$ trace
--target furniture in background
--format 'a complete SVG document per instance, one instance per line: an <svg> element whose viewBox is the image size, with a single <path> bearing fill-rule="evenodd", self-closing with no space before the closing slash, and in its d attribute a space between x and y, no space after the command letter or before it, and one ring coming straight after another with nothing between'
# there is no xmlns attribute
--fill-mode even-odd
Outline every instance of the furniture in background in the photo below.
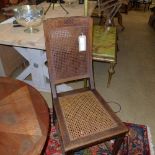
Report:
<svg viewBox="0 0 155 155"><path fill-rule="evenodd" d="M113 147L112 154L116 155L126 134L128 131L127 127L123 124L110 107L99 94L95 89L93 76L92 63L92 37L93 23L91 17L72 17L68 18L47 19L44 23L45 39L47 58L50 79L54 110L55 115L57 119L60 133L60 138L63 150L65 154L72 154L76 151L97 144L113 139L115 140ZM82 80L85 79L89 80L89 87L70 91L63 93L57 93L56 89L56 85L67 82L78 80ZM81 47L81 39L84 46Z"/></svg>
<svg viewBox="0 0 155 155"><path fill-rule="evenodd" d="M1 0L0 3L0 9L6 6L7 5L9 0Z"/></svg>
<svg viewBox="0 0 155 155"><path fill-rule="evenodd" d="M28 85L23 82L9 78L4 77L0 77L0 154L3 155L15 155L19 154L30 155L40 155L44 147L48 132L49 128L49 116L48 107L44 99L38 91L32 87Z"/></svg>
<svg viewBox="0 0 155 155"><path fill-rule="evenodd" d="M7 0L6 5L5 3L5 7L1 8L3 15L7 16L5 17L8 18L13 16L13 9L18 6L20 5L24 5L28 4L28 0Z"/></svg>
<svg viewBox="0 0 155 155"><path fill-rule="evenodd" d="M7 19L7 18L4 14L3 8L5 8L8 4L8 0L0 0L0 22L1 22Z"/></svg>
<svg viewBox="0 0 155 155"><path fill-rule="evenodd" d="M121 13L125 13L128 14L128 10L130 6L129 1L130 0L121 0L122 4L120 10Z"/></svg>
<svg viewBox="0 0 155 155"><path fill-rule="evenodd" d="M152 13L151 14L149 18L149 22L148 22L151 27L155 30L155 7L154 7L150 9Z"/></svg>
<svg viewBox="0 0 155 155"><path fill-rule="evenodd" d="M26 82L33 86L39 90L46 91L50 91L50 86L47 79L49 78L48 71L46 64L45 65L47 58L46 59L45 45L44 34L42 25L37 28L40 30L38 33L34 33L30 34L24 32L25 27L18 27L14 28L12 25L12 20L13 22L14 18L12 18L0 24L0 44L4 45L8 45L11 46L16 49L16 51L20 54L28 61L28 65L16 78L18 79ZM76 16L83 16L84 14L84 5L78 4L77 4L73 7L68 5L66 8L69 13L70 14L65 14L64 10L59 6L55 5L54 11L52 7L50 8L45 17L45 19L50 18L62 17L67 16L65 17ZM93 10L97 3L93 1L89 1L88 6L88 13L90 16ZM58 89L65 91L67 89L71 89L70 87L65 85L63 89L61 85ZM47 2L38 5L44 7L46 10L49 5ZM28 76L31 76L31 79L27 79Z"/></svg>
<svg viewBox="0 0 155 155"><path fill-rule="evenodd" d="M108 71L109 73L107 85L108 88L109 86L111 81L112 75L113 75L115 71L114 69L116 62L117 43L117 36L116 27L109 27L109 29L105 29L103 26L95 25L93 31L93 60L97 61L106 62L110 63L110 66Z"/></svg>
<svg viewBox="0 0 155 155"><path fill-rule="evenodd" d="M97 6L92 15L93 16L98 16L100 19L99 24L101 24L104 19L104 25L107 26L113 24L113 19L118 12L122 4L121 0L98 0L98 2Z"/></svg>
<svg viewBox="0 0 155 155"><path fill-rule="evenodd" d="M145 9L149 10L150 8L151 3L152 5L152 0L130 0L131 6L133 8L140 8L142 5L144 8L144 12L147 10Z"/></svg>
<svg viewBox="0 0 155 155"><path fill-rule="evenodd" d="M18 68L22 66L23 66L26 61L19 53L18 54L16 50L15 52L15 50L12 46L0 45L0 76L11 76L12 73Z"/></svg>
<svg viewBox="0 0 155 155"><path fill-rule="evenodd" d="M5 6L4 2L1 0L0 3L0 9Z"/></svg>
<svg viewBox="0 0 155 155"><path fill-rule="evenodd" d="M27 0L30 5L37 5L43 2L43 1L47 1L45 0Z"/></svg>

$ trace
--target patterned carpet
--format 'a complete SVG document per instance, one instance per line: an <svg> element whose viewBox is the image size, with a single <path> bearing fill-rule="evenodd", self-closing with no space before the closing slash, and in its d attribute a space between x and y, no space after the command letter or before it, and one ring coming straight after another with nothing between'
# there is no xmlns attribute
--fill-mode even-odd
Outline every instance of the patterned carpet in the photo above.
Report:
<svg viewBox="0 0 155 155"><path fill-rule="evenodd" d="M134 124L130 123L125 123L129 129L129 132L124 141L119 152L119 155L152 155L151 151L150 150L150 144L148 136L148 130L147 126L143 125ZM51 127L50 136L47 143L48 143L46 149L46 155L62 155L61 149L59 141L58 135L54 126ZM111 155L111 152L107 149L103 143L98 145L73 153L75 154L73 155Z"/></svg>

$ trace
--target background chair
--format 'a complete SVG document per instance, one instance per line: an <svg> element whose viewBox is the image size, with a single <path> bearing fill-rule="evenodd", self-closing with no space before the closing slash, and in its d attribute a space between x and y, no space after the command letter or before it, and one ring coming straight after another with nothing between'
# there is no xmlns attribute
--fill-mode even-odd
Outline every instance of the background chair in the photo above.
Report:
<svg viewBox="0 0 155 155"><path fill-rule="evenodd" d="M58 123L60 133L60 137L63 150L65 154L71 154L75 151L103 142L113 139L116 139L114 144L112 153L117 154L124 137L128 130L124 124L120 120L95 89L94 84L93 74L92 67L92 25L93 27L92 19L88 17L71 17L69 18L65 18L47 19L44 23L45 40L49 72L51 87L54 108ZM89 81L89 87L75 90L58 94L56 91L56 85L62 83L72 81L79 80L88 79ZM86 50L82 51L79 51L79 44L78 37L82 34L86 37Z"/></svg>
<svg viewBox="0 0 155 155"><path fill-rule="evenodd" d="M120 6L121 8L122 2L119 0L98 0L98 4L93 16L97 13L97 14L100 18L99 25L94 25L93 44L93 60L99 61L106 62L110 63L110 66L108 72L109 73L107 87L111 86L110 85L111 80L112 76L115 72L114 68L117 61L116 58L118 57L116 57L118 49L117 40L117 31L115 26L114 28L114 18L117 14L118 21L122 31L124 28L124 27L122 23L122 17L120 13L119 12Z"/></svg>
<svg viewBox="0 0 155 155"><path fill-rule="evenodd" d="M117 62L117 53L118 49L117 38L117 32L116 27L112 27L107 31L105 30L103 26L98 25L94 25L93 32L93 60L96 61L105 62L111 64L109 65L108 74L108 78L107 87L109 87L111 82L112 76L115 72L115 70L114 68Z"/></svg>
<svg viewBox="0 0 155 155"><path fill-rule="evenodd" d="M97 6L92 16L96 16L100 17L99 25L100 23L101 25L102 21L103 21L106 26L110 25L114 25L114 24L113 20L115 16L118 12L122 5L122 2L119 0L98 0L97 2Z"/></svg>
<svg viewBox="0 0 155 155"><path fill-rule="evenodd" d="M8 0L8 2L4 8L1 8L1 9L3 13L6 17L7 18L11 17L15 14L13 14L13 9L18 6L20 5L24 5L28 4L28 0Z"/></svg>

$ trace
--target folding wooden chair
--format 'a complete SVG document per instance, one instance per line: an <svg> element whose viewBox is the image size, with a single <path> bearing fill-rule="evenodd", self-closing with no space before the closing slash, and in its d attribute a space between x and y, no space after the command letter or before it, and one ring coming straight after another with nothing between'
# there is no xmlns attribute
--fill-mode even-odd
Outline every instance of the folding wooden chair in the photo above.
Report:
<svg viewBox="0 0 155 155"><path fill-rule="evenodd" d="M63 18L47 19L44 23L45 40L49 72L53 102L53 104L58 123L60 134L60 138L62 146L62 149L65 154L71 154L81 149L97 144L108 141L112 139L115 139L112 152L113 154L117 154L125 135L128 131L127 127L120 120L101 96L95 89L94 82L92 66L92 29L93 23L91 18L87 17L70 17L68 18ZM71 81L79 80L81 79L85 79L89 80L89 87L70 91L62 93L56 93L56 85L59 84ZM83 42L86 47L87 48L80 51L79 46L82 39L78 37L81 36L86 39L86 44Z"/></svg>

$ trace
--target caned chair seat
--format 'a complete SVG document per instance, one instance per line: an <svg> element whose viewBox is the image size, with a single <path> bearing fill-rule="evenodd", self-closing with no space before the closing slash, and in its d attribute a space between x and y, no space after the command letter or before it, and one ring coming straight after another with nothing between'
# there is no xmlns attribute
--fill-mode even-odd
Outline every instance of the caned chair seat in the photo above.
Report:
<svg viewBox="0 0 155 155"><path fill-rule="evenodd" d="M111 139L111 137L115 138L114 137L126 132L126 128L123 123L122 124L118 117L114 117L113 112L111 109L102 98L98 93L98 92L94 90L92 91L88 89L78 89L80 90L76 90L59 95L58 100L59 100L57 104L55 105L56 111L56 112L60 114L57 116L58 120L62 118L63 118L63 120L60 125L59 123L60 132L63 133L65 132L67 134L62 134L63 143L65 152L73 150L77 150L91 145L96 144L96 142L103 142Z"/></svg>
<svg viewBox="0 0 155 155"><path fill-rule="evenodd" d="M112 153L117 154L124 137L128 130L127 128L120 120L107 104L104 100L95 89L92 67L92 31L93 23L91 18L87 17L71 17L67 18L63 18L49 19L44 22L44 26L47 54L48 65L51 87L53 102L54 118L54 122L58 121L59 130L62 149L65 154L72 154L76 151L80 149L104 142L108 140L115 139L115 141ZM70 91L63 93L57 93L56 89L56 85L61 83L73 81L78 80L82 80L86 78L89 82L89 87ZM86 45L86 48L80 48L81 44L81 36L82 38L82 45Z"/></svg>

